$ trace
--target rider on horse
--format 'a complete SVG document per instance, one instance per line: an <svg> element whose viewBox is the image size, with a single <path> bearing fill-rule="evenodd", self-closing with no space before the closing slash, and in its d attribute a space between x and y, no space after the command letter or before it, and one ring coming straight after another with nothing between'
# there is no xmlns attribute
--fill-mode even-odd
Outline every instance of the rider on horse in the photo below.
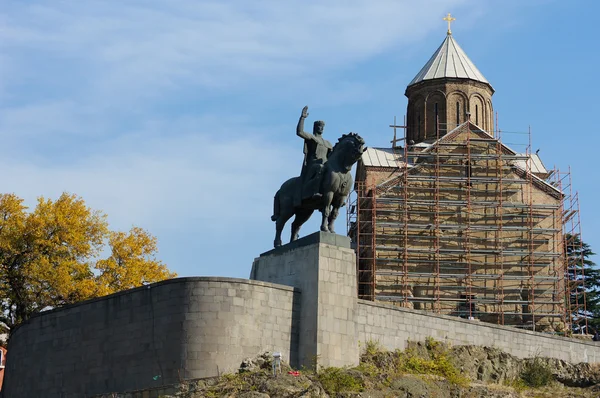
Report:
<svg viewBox="0 0 600 398"><path fill-rule="evenodd" d="M322 121L314 121L313 134L304 132L304 122L308 114L308 107L304 106L297 127L297 135L304 139L304 160L301 172L300 179L301 183L294 197L294 205L299 206L304 199L320 199L323 195L319 192L323 166L332 150L332 144L328 141L322 138L325 123Z"/></svg>
<svg viewBox="0 0 600 398"><path fill-rule="evenodd" d="M301 176L291 178L284 182L274 196L272 221L276 222L276 234L273 246L278 247L282 245L281 234L287 221L294 216L294 220L292 224L290 241L298 240L300 227L307 221L315 210L321 211L321 231L335 233L334 223L352 188L352 180L351 171L352 167L360 158L366 149L364 140L356 133L343 134L334 147L322 137L324 122L316 121L313 134L303 132L304 121L308 115L308 107L304 107L298 123L297 134L305 140L304 151L305 156Z"/></svg>

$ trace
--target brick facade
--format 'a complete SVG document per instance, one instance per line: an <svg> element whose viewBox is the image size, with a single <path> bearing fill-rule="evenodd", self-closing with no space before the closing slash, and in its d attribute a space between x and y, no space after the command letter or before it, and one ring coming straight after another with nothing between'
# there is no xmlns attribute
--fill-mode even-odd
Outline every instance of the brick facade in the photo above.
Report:
<svg viewBox="0 0 600 398"><path fill-rule="evenodd" d="M435 140L468 120L467 112L470 112L470 121L486 131L490 132L494 131L492 96L494 91L489 84L465 79L458 79L447 78L427 80L408 87L405 94L408 98L407 117L407 138L417 143L428 140ZM436 124L436 114L438 122Z"/></svg>

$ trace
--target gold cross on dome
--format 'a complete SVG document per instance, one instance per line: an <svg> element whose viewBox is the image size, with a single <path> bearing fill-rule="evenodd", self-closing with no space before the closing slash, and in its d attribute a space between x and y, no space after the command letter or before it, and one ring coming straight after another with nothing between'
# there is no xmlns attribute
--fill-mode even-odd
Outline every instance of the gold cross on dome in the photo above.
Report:
<svg viewBox="0 0 600 398"><path fill-rule="evenodd" d="M457 19L455 18L453 18L449 12L446 17L445 17L442 19L448 22L448 29L447 34L451 35L451 23Z"/></svg>

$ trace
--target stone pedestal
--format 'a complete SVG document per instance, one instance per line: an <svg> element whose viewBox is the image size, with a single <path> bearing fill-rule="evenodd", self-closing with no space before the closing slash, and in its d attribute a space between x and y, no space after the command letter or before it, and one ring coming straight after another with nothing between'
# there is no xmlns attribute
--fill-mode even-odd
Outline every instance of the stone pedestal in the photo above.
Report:
<svg viewBox="0 0 600 398"><path fill-rule="evenodd" d="M295 367L334 366L353 366L359 363L359 352L355 318L357 310L357 285L355 253L350 247L350 239L344 236L328 233L318 232L263 254L253 262L250 279L287 285L300 289L300 310L298 348L298 358L290 358L291 365Z"/></svg>

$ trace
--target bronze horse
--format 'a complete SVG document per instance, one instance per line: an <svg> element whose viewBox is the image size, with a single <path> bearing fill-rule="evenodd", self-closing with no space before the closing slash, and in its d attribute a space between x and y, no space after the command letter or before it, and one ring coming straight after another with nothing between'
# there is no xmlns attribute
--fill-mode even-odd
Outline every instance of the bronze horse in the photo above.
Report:
<svg viewBox="0 0 600 398"><path fill-rule="evenodd" d="M281 234L286 222L295 214L291 229L291 241L298 239L300 227L307 221L315 210L321 211L322 215L321 231L334 233L334 222L338 215L339 209L343 206L352 187L352 177L350 172L352 167L358 160L366 149L364 140L358 134L350 133L342 136L334 147L326 162L324 163L319 192L323 195L315 200L303 200L299 206L294 206L294 194L298 191L297 184L301 183L299 176L292 178L283 183L275 195L274 202L274 214L271 219L276 222L276 234L274 242L275 248L282 245Z"/></svg>

